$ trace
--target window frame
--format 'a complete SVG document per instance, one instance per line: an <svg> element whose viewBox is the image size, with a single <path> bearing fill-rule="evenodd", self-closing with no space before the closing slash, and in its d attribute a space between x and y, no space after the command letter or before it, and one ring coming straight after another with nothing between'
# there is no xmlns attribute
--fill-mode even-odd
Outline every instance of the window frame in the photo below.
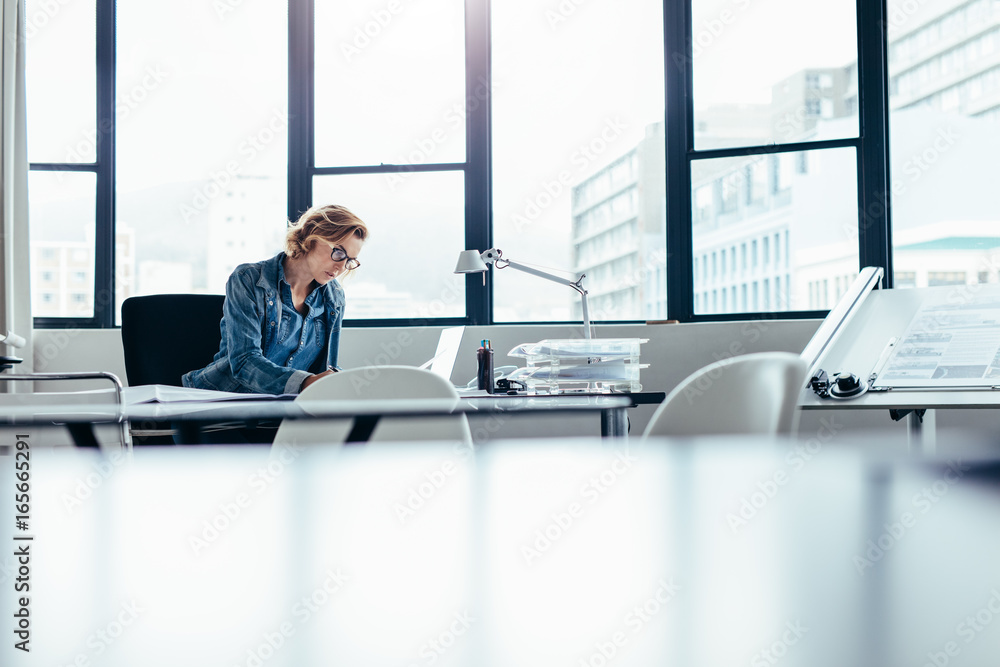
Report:
<svg viewBox="0 0 1000 667"><path fill-rule="evenodd" d="M817 318L825 317L827 310L765 311L717 314L695 314L692 272L693 228L691 210L691 165L697 160L777 154L854 147L857 156L859 269L866 266L878 266L884 269L883 288L892 288L889 172L888 165L888 85L886 0L855 0L857 17L859 133L855 138L695 150L694 144L693 59L691 0L664 1L664 46L668 65L673 64L666 79L667 237L667 297L668 317L683 322ZM671 59L670 54L683 54Z"/></svg>
<svg viewBox="0 0 1000 667"><path fill-rule="evenodd" d="M96 38L95 58L96 70L95 163L29 163L29 171L62 172L88 172L96 175L94 262L94 311L92 317L33 317L33 326L37 329L78 328L113 328L115 324L115 191L115 147L116 25L115 0L95 0L96 18L95 22Z"/></svg>
<svg viewBox="0 0 1000 667"><path fill-rule="evenodd" d="M771 311L695 315L691 165L696 160L854 147L857 155L859 267L876 266L884 268L883 287L892 287L888 127L887 0L857 0L859 134L856 138L694 150L693 74L691 0L663 0L663 37L665 76L666 277L667 317L685 322L761 319L822 318L827 310ZM465 174L465 248L492 248L492 195L490 90L484 101L467 110L465 162L412 165L381 164L340 167L316 167L314 139L314 0L288 0L289 73L288 104L289 118L287 203L289 219L294 219L311 204L313 177L323 175L459 170ZM97 139L95 163L30 163L30 171L83 171L96 173L94 311L91 318L34 317L35 328L113 328L115 324L115 159L116 27L115 0L96 0ZM483 81L491 81L491 0L465 0L466 95ZM344 326L404 326L418 324L493 325L493 275L488 271L485 280L478 274L466 275L466 317L422 319L351 319Z"/></svg>

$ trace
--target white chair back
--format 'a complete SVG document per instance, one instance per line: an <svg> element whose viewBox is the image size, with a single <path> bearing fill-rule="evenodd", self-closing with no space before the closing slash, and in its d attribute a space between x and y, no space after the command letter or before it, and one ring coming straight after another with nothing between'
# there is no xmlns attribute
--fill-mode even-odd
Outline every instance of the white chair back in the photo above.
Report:
<svg viewBox="0 0 1000 667"><path fill-rule="evenodd" d="M797 401L805 384L807 369L806 363L799 355L783 352L770 352L743 355L713 363L692 374L669 393L652 417L643 436L680 436L746 434L791 434L796 431L798 419Z"/></svg>
<svg viewBox="0 0 1000 667"><path fill-rule="evenodd" d="M297 401L331 401L412 399L417 398L452 398L459 401L459 395L451 382L427 370L409 366L373 366L347 370L327 376L313 383L299 394ZM386 417L380 419L368 441L458 440L470 446L473 439L464 413L441 417ZM351 430L352 420L284 420L275 435L274 446L293 444L343 443Z"/></svg>

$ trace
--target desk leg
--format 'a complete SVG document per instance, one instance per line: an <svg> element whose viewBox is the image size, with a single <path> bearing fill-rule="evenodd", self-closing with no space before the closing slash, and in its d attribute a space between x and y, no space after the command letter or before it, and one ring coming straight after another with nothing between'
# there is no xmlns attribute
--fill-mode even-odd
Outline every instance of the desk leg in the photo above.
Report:
<svg viewBox="0 0 1000 667"><path fill-rule="evenodd" d="M380 415L370 415L368 416L356 416L351 429L344 443L366 443L370 438L374 430L378 423Z"/></svg>
<svg viewBox="0 0 1000 667"><path fill-rule="evenodd" d="M907 429L909 450L911 454L932 455L936 453L936 411L932 409L927 409L922 411L913 410L907 417Z"/></svg>
<svg viewBox="0 0 1000 667"><path fill-rule="evenodd" d="M186 445L194 445L202 443L202 432L201 423L185 420L176 424L179 442Z"/></svg>
<svg viewBox="0 0 1000 667"><path fill-rule="evenodd" d="M94 432L93 424L87 423L67 423L66 427L70 434L76 446L81 447L89 447L98 448L99 445Z"/></svg>
<svg viewBox="0 0 1000 667"><path fill-rule="evenodd" d="M602 437L613 437L628 438L628 421L625 406L618 408L607 408L601 410L601 433Z"/></svg>

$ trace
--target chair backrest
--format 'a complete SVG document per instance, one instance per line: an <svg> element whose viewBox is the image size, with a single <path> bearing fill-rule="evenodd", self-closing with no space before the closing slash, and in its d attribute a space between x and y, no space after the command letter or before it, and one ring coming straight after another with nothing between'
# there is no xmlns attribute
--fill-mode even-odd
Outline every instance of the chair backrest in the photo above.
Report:
<svg viewBox="0 0 1000 667"><path fill-rule="evenodd" d="M789 434L795 432L798 417L797 404L800 393L805 384L807 370L806 363L799 355L783 352L770 352L743 355L713 363L692 374L669 393L652 417L643 436L680 436L746 434Z"/></svg>
<svg viewBox="0 0 1000 667"><path fill-rule="evenodd" d="M452 398L459 401L459 395L450 381L430 371L410 366L374 366L352 369L329 375L313 383L299 394L297 401L330 401L411 399L416 398ZM470 445L473 439L464 413L441 417L388 417L380 419L369 441L458 440ZM285 420L279 428L274 441L276 447L291 444L339 444L345 441L351 426L351 420L325 420Z"/></svg>
<svg viewBox="0 0 1000 667"><path fill-rule="evenodd" d="M224 295L184 294L161 294L129 297L123 302L121 312L121 331L127 380L130 386L153 384L181 386L181 375L206 366L219 350L221 339L220 323L223 315Z"/></svg>

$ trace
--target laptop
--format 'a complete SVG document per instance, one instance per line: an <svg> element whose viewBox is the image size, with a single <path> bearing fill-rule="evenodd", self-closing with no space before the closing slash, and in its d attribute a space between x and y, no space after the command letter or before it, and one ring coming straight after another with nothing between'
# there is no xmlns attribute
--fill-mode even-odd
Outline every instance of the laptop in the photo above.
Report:
<svg viewBox="0 0 1000 667"><path fill-rule="evenodd" d="M441 331L434 356L419 367L423 369L429 368L432 372L451 382L451 377L460 346L464 335L465 326L446 327Z"/></svg>

